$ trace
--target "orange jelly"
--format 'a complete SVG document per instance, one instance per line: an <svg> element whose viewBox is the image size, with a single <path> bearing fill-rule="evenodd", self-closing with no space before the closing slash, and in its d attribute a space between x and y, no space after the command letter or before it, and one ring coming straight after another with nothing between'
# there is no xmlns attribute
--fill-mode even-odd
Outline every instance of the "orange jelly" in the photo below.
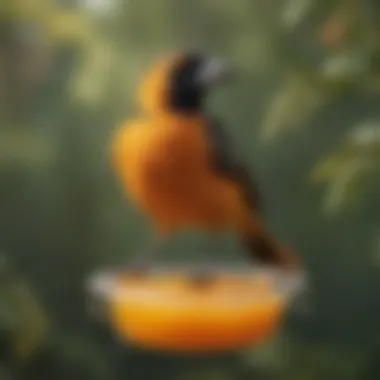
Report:
<svg viewBox="0 0 380 380"><path fill-rule="evenodd" d="M177 351L213 351L237 349L262 342L273 334L285 310L286 300L275 288L274 283L265 277L221 275L206 284L193 284L186 275L165 274L141 278L124 277L120 276L115 283L111 296L108 302L110 321L116 332L123 338L146 348Z"/></svg>

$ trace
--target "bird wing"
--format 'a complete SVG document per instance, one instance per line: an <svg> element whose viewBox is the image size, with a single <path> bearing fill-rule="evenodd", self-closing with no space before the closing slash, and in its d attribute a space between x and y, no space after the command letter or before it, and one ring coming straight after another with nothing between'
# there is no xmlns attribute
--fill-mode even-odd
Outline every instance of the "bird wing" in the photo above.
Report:
<svg viewBox="0 0 380 380"><path fill-rule="evenodd" d="M206 123L206 130L211 146L211 156L212 164L217 172L222 176L237 184L242 189L247 202L252 210L260 210L261 207L258 186L256 182L250 174L247 166L242 160L237 153L231 138L218 120L214 118L208 117Z"/></svg>

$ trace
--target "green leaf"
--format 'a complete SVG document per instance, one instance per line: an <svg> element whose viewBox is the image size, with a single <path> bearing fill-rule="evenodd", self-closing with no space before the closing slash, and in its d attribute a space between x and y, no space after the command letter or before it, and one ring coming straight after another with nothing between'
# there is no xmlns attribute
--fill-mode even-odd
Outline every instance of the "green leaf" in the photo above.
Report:
<svg viewBox="0 0 380 380"><path fill-rule="evenodd" d="M283 86L274 97L264 118L261 134L261 138L263 142L268 142L274 140L277 136L286 131L294 130L306 119L311 116L313 112L325 102L328 96L324 89L315 81L303 75L291 75L286 81Z"/></svg>
<svg viewBox="0 0 380 380"><path fill-rule="evenodd" d="M282 15L282 24L288 28L293 29L297 27L311 11L315 8L316 4L314 0L288 0L285 4Z"/></svg>
<svg viewBox="0 0 380 380"><path fill-rule="evenodd" d="M373 161L369 159L363 158L361 159L351 160L340 167L339 173L337 172L334 179L329 183L327 192L324 199L323 205L324 210L327 214L332 215L341 210L343 206L356 201L359 193L362 188L368 173L369 173L373 166Z"/></svg>
<svg viewBox="0 0 380 380"><path fill-rule="evenodd" d="M354 127L347 135L341 146L334 152L320 161L312 171L310 176L312 182L318 184L325 183L327 187L323 202L323 207L326 213L332 215L339 211L345 206L353 203L358 200L358 196L364 185L367 178L380 162L380 125L378 121L374 120L370 120L361 123Z"/></svg>

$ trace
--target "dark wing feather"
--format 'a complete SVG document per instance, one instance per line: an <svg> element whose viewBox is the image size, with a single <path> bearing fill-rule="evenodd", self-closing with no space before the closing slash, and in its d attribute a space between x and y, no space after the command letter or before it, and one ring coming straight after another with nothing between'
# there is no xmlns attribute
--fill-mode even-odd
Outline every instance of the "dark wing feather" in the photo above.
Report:
<svg viewBox="0 0 380 380"><path fill-rule="evenodd" d="M208 117L206 124L206 130L209 136L212 151L211 156L212 161L215 168L221 176L223 176L240 185L245 195L247 202L252 209L253 210L258 210L261 208L258 187L249 172L248 168L241 159L237 153L232 141L229 135L223 128L221 124L218 120Z"/></svg>

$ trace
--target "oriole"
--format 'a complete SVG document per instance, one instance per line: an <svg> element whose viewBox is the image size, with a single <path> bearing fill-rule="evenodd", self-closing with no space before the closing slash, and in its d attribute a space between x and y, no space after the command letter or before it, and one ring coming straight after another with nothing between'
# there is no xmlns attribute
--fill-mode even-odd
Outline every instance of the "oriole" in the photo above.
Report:
<svg viewBox="0 0 380 380"><path fill-rule="evenodd" d="M130 199L150 217L158 236L167 238L180 229L189 228L201 229L214 233L221 233L230 230L236 231L252 258L267 264L294 268L299 266L297 257L268 232L259 215L257 188L244 165L238 157L226 132L218 121L205 111L205 101L208 93L216 84L221 83L230 76L231 71L222 61L215 58L206 58L199 54L184 53L168 57L155 65L143 78L139 91L140 115L121 126L113 138L111 146L112 161L125 189L129 193ZM156 251L156 246L149 254Z"/></svg>

